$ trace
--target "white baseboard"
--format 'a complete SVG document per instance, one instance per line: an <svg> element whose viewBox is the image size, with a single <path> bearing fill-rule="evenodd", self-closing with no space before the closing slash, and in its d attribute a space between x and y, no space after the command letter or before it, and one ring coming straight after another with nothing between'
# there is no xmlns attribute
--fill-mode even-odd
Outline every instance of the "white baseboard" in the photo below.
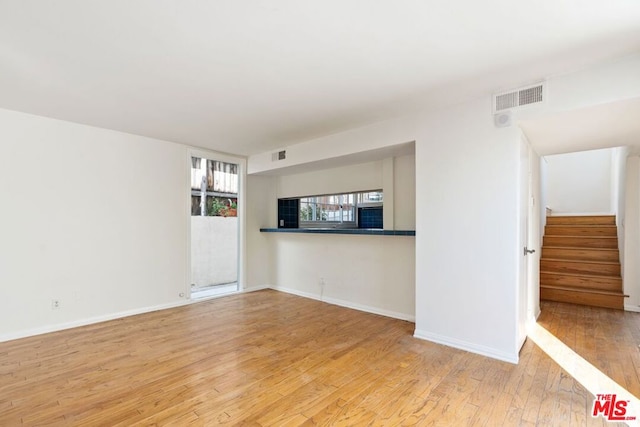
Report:
<svg viewBox="0 0 640 427"><path fill-rule="evenodd" d="M625 311L636 312L640 312L640 306L626 305L625 304L624 309Z"/></svg>
<svg viewBox="0 0 640 427"><path fill-rule="evenodd" d="M122 311L114 313L82 319L51 325L31 329L0 335L0 342L2 342L64 330L73 328L112 320L125 317L177 307L186 305L200 301L184 300L153 306L146 307Z"/></svg>
<svg viewBox="0 0 640 427"><path fill-rule="evenodd" d="M258 291L273 288L269 285L260 285L256 286L248 287L242 289L241 292L246 293Z"/></svg>
<svg viewBox="0 0 640 427"><path fill-rule="evenodd" d="M522 348L524 345L528 337L528 334L525 334L520 340L519 344L518 342L518 348L517 346L518 351L518 355L519 355L519 353ZM519 356L518 357L518 361L519 360ZM517 361L516 364L518 363Z"/></svg>
<svg viewBox="0 0 640 427"><path fill-rule="evenodd" d="M301 291L291 288L289 288L271 285L270 289L277 291L286 293L307 298L322 301L321 296L318 294L314 294Z"/></svg>
<svg viewBox="0 0 640 427"><path fill-rule="evenodd" d="M535 324L537 321L541 313L540 309L538 309L534 316L529 318L528 321L527 319L528 324Z"/></svg>
<svg viewBox="0 0 640 427"><path fill-rule="evenodd" d="M303 292L293 289L268 285L259 285L241 289L240 291L231 293L211 296L193 300L183 300L165 304L128 310L67 322L0 335L0 342L2 342L59 331L135 315L183 306L185 305L194 304L239 293L246 293L269 289L275 290L325 302L336 305L393 318L415 322L415 316L407 314L391 311L338 299L322 297L318 294L314 294Z"/></svg>
<svg viewBox="0 0 640 427"><path fill-rule="evenodd" d="M276 286L271 286L271 289L295 295L320 301L335 305L379 315L392 318L414 322L415 322L415 317L414 315L388 310L366 305L360 304L345 300L328 297L301 291L291 288Z"/></svg>
<svg viewBox="0 0 640 427"><path fill-rule="evenodd" d="M517 364L519 360L519 354L517 353L511 354L488 347L448 337L443 336L429 332L415 329L414 337L455 348L492 358L515 364Z"/></svg>
<svg viewBox="0 0 640 427"><path fill-rule="evenodd" d="M239 293L252 292L272 288L268 285L262 285L242 289L241 291L196 299L187 300L183 300L165 304L134 309L98 316L36 328L0 335L0 342L2 342L64 330L117 319L140 314L173 308L191 304L195 304L209 300L231 295Z"/></svg>

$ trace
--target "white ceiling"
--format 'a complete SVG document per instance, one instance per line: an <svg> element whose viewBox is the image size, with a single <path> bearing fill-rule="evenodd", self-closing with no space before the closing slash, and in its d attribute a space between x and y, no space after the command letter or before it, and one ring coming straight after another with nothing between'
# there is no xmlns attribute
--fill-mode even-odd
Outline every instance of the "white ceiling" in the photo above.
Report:
<svg viewBox="0 0 640 427"><path fill-rule="evenodd" d="M455 102L640 51L640 0L542 0L527 2L508 0L387 0L308 0L134 0L0 0L0 107L239 154L252 154L391 117Z"/></svg>

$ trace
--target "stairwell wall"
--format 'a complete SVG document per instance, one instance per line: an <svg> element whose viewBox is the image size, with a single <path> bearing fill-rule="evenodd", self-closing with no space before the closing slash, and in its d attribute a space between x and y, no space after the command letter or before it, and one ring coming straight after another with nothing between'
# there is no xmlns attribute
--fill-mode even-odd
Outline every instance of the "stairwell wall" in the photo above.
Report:
<svg viewBox="0 0 640 427"><path fill-rule="evenodd" d="M629 147L617 147L612 149L611 162L611 210L616 216L616 220L620 260L623 277L624 277L625 261L624 252L625 254L625 240L626 214L625 210L626 198L626 172L627 158L629 154Z"/></svg>
<svg viewBox="0 0 640 427"><path fill-rule="evenodd" d="M636 156L631 156L627 158L626 169L626 188L625 221L624 262L625 266L623 274L624 293L629 295L625 302L625 310L640 312L640 157Z"/></svg>
<svg viewBox="0 0 640 427"><path fill-rule="evenodd" d="M612 149L601 149L572 153L547 156L546 203L552 210L552 214L610 214L615 213L612 209Z"/></svg>

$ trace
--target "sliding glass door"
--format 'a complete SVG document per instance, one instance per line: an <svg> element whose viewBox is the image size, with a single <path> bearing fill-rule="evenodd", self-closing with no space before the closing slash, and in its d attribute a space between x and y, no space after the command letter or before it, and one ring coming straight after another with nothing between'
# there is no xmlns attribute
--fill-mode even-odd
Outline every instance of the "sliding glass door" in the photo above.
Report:
<svg viewBox="0 0 640 427"><path fill-rule="evenodd" d="M196 156L191 156L191 163L191 298L199 298L238 291L239 224L237 215L239 195L239 164Z"/></svg>

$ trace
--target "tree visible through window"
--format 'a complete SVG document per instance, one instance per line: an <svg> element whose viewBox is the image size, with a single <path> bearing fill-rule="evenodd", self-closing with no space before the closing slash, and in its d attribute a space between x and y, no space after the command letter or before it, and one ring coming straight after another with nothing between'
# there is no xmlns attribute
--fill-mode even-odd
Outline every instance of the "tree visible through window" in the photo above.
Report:
<svg viewBox="0 0 640 427"><path fill-rule="evenodd" d="M237 216L238 183L238 165L236 164L212 160L196 157L192 157L191 176L191 216Z"/></svg>

